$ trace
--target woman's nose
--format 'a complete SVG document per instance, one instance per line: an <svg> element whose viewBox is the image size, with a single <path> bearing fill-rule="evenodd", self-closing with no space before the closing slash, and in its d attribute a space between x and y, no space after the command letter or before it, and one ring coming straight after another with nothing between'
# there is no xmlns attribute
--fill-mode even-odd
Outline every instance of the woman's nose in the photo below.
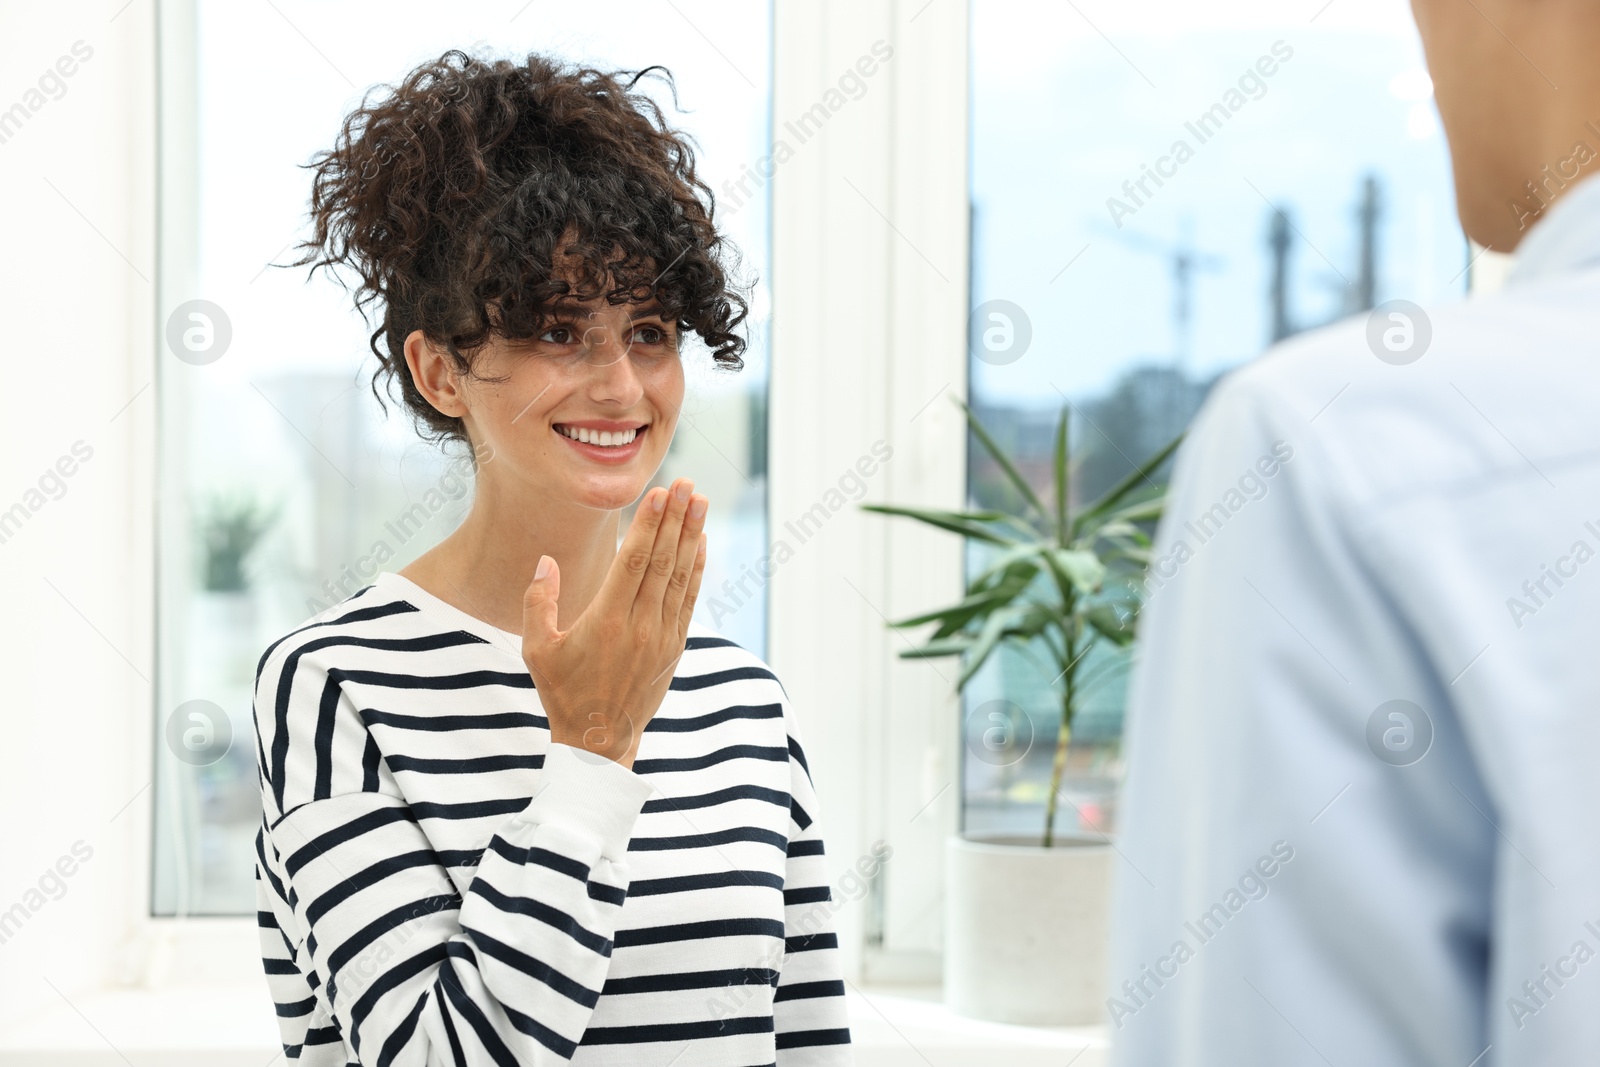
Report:
<svg viewBox="0 0 1600 1067"><path fill-rule="evenodd" d="M634 403L644 391L629 357L629 344L607 326L591 326L584 333L585 364L596 392L596 399L616 400L625 403Z"/></svg>
<svg viewBox="0 0 1600 1067"><path fill-rule="evenodd" d="M606 325L591 325L585 329L582 339L585 364L594 367L603 367L624 360L628 353L628 345L621 338L614 329Z"/></svg>

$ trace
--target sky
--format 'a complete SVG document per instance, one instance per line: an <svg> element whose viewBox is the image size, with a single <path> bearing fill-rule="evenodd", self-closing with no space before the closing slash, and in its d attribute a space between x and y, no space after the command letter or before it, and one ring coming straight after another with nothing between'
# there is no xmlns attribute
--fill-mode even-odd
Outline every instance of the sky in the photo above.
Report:
<svg viewBox="0 0 1600 1067"><path fill-rule="evenodd" d="M1203 377L1257 355L1269 339L1267 232L1270 205L1285 206L1296 231L1291 253L1292 305L1301 323L1317 324L1338 316L1345 279L1354 279L1357 250L1354 216L1364 174L1377 174L1383 190L1378 301L1401 296L1424 304L1464 290L1465 242L1455 218L1448 157L1417 39L1404 2L1115 4L1083 0L1075 6L1004 0L976 0L973 17L972 193L974 206L973 303L1004 298L1022 307L1032 323L1032 345L1023 358L1006 365L973 364L973 392L988 401L1059 403L1055 388L1071 396L1094 395L1134 362L1171 362L1178 353L1170 248L1186 242L1207 261L1194 280L1190 372ZM1249 73L1242 105L1203 143L1187 128ZM1183 140L1194 156L1163 167L1176 172L1137 206L1123 191ZM1130 215L1107 205L1113 196L1134 209Z"/></svg>

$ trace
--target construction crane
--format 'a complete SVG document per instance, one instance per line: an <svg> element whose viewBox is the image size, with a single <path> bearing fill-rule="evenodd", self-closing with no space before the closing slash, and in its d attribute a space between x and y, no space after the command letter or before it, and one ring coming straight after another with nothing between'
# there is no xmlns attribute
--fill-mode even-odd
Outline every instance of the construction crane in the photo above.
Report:
<svg viewBox="0 0 1600 1067"><path fill-rule="evenodd" d="M1167 241L1126 229L1104 231L1107 236L1135 250L1162 257L1169 262L1172 280L1172 297L1173 365L1181 373L1187 373L1193 345L1193 294L1197 272L1219 270L1226 262L1220 257L1195 251L1193 237L1193 219L1185 217L1180 224L1180 237L1175 241Z"/></svg>

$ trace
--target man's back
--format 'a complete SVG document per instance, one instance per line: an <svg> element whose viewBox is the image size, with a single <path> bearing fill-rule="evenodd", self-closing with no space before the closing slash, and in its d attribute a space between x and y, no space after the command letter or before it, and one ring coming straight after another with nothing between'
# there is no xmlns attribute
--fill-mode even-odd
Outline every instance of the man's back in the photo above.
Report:
<svg viewBox="0 0 1600 1067"><path fill-rule="evenodd" d="M1593 832L1600 803L1600 567L1600 180L1570 191L1524 244L1512 282L1501 294L1370 327L1362 318L1289 342L1218 386L1182 452L1151 572L1140 663L1132 688L1109 1009L1118 1065L1318 1063L1457 1067L1582 1061L1600 1047L1600 857Z"/></svg>

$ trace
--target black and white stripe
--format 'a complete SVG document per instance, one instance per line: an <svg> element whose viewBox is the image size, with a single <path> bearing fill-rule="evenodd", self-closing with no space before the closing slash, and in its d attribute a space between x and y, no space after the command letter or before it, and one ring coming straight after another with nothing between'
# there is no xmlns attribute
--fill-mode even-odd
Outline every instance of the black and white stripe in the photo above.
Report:
<svg viewBox="0 0 1600 1067"><path fill-rule="evenodd" d="M852 1063L840 964L812 783L788 699L772 672L749 652L695 624L664 703L644 732L633 769L553 744L516 638L442 602L396 574L384 573L374 584L270 646L258 666L255 713L264 820L257 838L259 921L265 965L288 1061L316 1067L552 1064L825 1065Z"/></svg>

